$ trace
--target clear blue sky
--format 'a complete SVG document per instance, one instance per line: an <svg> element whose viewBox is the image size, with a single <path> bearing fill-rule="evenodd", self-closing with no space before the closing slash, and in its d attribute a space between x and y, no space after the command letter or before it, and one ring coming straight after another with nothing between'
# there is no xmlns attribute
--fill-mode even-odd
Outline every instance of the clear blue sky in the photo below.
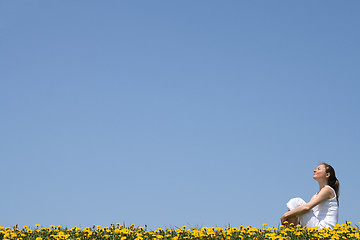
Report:
<svg viewBox="0 0 360 240"><path fill-rule="evenodd" d="M44 1L4 1L0 2L0 109L1 113L0 152L1 169L0 226L43 224L86 227L94 224L107 225L111 222L157 227L251 225L260 227L264 222L276 227L289 199L297 196L309 200L319 189L312 177L313 169L323 160L333 165L341 184L340 221L360 222L359 193L360 143L360 62L360 1L163 1Z"/></svg>

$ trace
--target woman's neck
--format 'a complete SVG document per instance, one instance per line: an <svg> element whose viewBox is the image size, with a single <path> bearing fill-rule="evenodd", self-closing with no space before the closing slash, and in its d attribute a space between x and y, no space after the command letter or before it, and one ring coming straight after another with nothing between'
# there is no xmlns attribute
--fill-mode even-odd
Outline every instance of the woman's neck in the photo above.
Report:
<svg viewBox="0 0 360 240"><path fill-rule="evenodd" d="M328 185L328 183L324 181L318 181L319 185L319 191L324 187L327 185Z"/></svg>

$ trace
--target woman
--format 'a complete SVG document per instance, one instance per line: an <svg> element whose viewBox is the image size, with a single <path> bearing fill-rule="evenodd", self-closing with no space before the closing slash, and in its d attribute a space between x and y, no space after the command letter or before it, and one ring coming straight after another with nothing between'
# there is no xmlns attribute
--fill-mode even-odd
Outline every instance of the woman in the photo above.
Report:
<svg viewBox="0 0 360 240"><path fill-rule="evenodd" d="M288 211L280 218L282 225L286 220L289 224L294 223L295 225L300 224L301 226L327 228L325 227L333 228L338 220L338 209L339 203L338 199L339 195L339 182L336 177L333 167L325 163L321 163L314 171L313 179L317 181L320 189L318 193L314 195L307 204L302 198L292 198L287 204Z"/></svg>

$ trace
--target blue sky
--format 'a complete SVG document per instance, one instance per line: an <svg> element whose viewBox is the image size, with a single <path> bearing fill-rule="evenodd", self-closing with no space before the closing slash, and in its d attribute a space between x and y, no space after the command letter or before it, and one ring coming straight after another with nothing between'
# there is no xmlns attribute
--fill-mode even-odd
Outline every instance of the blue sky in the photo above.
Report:
<svg viewBox="0 0 360 240"><path fill-rule="evenodd" d="M360 132L359 83L360 67L359 2L355 1L114 1L80 1L0 1L0 90L1 126L0 139L1 183L0 226L48 225L78 226L107 225L111 222L140 225L146 225L150 228L186 226L261 226L264 222L276 227L288 201L291 197L301 197L308 201L319 189L312 177L312 170L323 160L334 166L341 185L339 221L360 222L358 181Z"/></svg>

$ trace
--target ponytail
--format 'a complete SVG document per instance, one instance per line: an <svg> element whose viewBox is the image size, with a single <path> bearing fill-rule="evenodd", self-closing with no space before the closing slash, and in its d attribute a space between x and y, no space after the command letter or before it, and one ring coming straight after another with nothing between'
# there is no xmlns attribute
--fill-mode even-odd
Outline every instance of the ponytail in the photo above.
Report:
<svg viewBox="0 0 360 240"><path fill-rule="evenodd" d="M338 205L339 205L339 190L340 184L337 178L336 177L334 168L330 165L326 163L322 163L325 167L326 173L330 173L330 176L328 180L328 185L334 189L336 194L336 197Z"/></svg>

